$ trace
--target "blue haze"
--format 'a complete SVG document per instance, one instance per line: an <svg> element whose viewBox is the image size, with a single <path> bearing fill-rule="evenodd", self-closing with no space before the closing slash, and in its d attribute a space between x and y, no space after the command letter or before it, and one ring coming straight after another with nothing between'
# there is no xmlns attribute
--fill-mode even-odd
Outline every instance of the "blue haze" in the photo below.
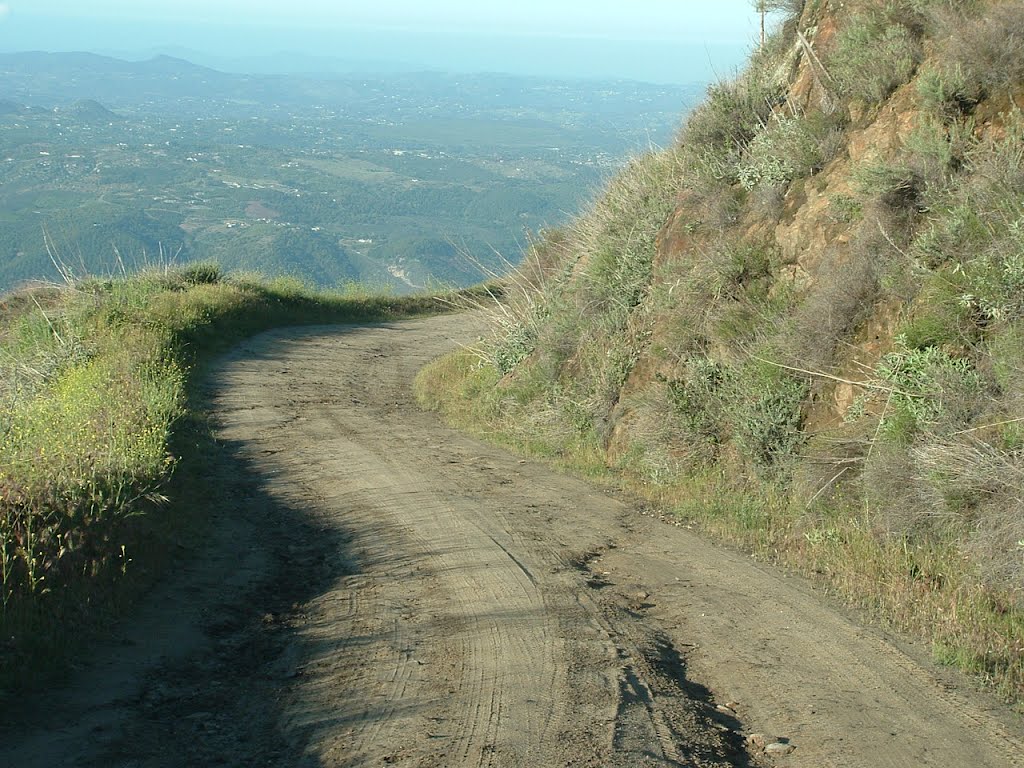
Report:
<svg viewBox="0 0 1024 768"><path fill-rule="evenodd" d="M504 35L466 31L410 30L368 26L315 29L261 25L236 26L181 22L163 24L141 20L95 20L86 25L81 19L39 16L12 12L0 26L0 51L87 51L140 60L162 52L227 71L296 73L316 71L323 72L438 70L456 72L492 72L559 77L620 78L662 83L695 83L731 75L747 55L750 45L741 41L630 40L607 37L544 36L515 33Z"/></svg>

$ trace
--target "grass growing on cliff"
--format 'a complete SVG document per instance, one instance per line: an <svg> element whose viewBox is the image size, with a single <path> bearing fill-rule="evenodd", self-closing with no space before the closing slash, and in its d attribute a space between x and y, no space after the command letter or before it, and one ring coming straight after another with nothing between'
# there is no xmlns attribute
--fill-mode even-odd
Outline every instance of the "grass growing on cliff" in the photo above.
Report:
<svg viewBox="0 0 1024 768"><path fill-rule="evenodd" d="M714 85L671 147L623 170L593 207L643 226L604 228L585 216L547 248L550 280L532 284L530 345L495 368L491 353L511 341L503 332L474 353L460 352L425 369L416 384L421 401L457 424L590 473L613 477L706 531L803 570L882 621L932 642L937 658L974 673L1011 701L1024 702L1024 204L1024 93L1019 52L1024 13L1019 3L897 0L888 3L852 2L827 19L817 2L775 36L736 80ZM667 175L640 171L671 167Z"/></svg>
<svg viewBox="0 0 1024 768"><path fill-rule="evenodd" d="M175 501L169 482L180 457L174 448L197 423L193 418L192 386L197 369L214 354L247 335L283 324L370 321L442 309L446 305L431 297L396 298L355 293L314 293L292 279L265 282L253 276L224 277L214 266L194 265L112 280L87 279L71 285L31 288L0 299L0 645L0 690L34 679L43 668L53 671L77 638L102 622L139 585L151 580L168 559L167 540L189 522L189 514Z"/></svg>

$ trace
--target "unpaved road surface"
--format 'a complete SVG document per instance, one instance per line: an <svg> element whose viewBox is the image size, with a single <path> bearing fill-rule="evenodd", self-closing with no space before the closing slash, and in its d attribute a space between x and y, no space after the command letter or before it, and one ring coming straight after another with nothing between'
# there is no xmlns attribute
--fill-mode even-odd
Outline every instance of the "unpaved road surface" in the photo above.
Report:
<svg viewBox="0 0 1024 768"><path fill-rule="evenodd" d="M229 461L215 467L232 502L218 510L217 536L121 633L119 645L102 651L65 687L4 711L0 766L29 766L596 766L992 767L1024 765L1022 723L986 697L820 599L806 583L660 521L629 500L447 429L413 403L411 380L421 365L480 331L473 316L449 316L377 327L286 330L258 336L227 356L210 386L210 399ZM744 738L755 731L782 738L769 753Z"/></svg>

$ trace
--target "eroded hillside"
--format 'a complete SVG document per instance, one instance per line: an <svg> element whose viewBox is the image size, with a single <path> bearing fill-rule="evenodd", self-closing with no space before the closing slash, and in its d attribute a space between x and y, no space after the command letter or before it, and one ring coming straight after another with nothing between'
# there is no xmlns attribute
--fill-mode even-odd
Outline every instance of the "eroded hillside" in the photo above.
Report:
<svg viewBox="0 0 1024 768"><path fill-rule="evenodd" d="M634 159L581 218L537 242L498 313L495 337L428 370L420 379L421 396L460 421L592 470L617 472L666 507L708 530L819 575L844 596L931 640L939 658L976 673L1019 701L1024 681L1024 199L1024 3L1010 2L792 0L788 17L738 78L715 85L669 148Z"/></svg>

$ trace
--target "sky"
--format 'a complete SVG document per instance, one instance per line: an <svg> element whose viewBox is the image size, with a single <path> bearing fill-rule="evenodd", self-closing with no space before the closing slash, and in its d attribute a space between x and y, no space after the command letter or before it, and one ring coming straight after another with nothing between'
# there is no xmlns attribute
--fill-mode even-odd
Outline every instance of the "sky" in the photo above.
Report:
<svg viewBox="0 0 1024 768"><path fill-rule="evenodd" d="M226 60L298 51L306 55L381 62L399 62L415 68L605 77L615 76L666 82L693 82L711 75L727 76L745 57L757 35L757 18L748 0L388 0L59 0L0 0L0 51L35 50L82 50L135 57L160 51L182 50Z"/></svg>

